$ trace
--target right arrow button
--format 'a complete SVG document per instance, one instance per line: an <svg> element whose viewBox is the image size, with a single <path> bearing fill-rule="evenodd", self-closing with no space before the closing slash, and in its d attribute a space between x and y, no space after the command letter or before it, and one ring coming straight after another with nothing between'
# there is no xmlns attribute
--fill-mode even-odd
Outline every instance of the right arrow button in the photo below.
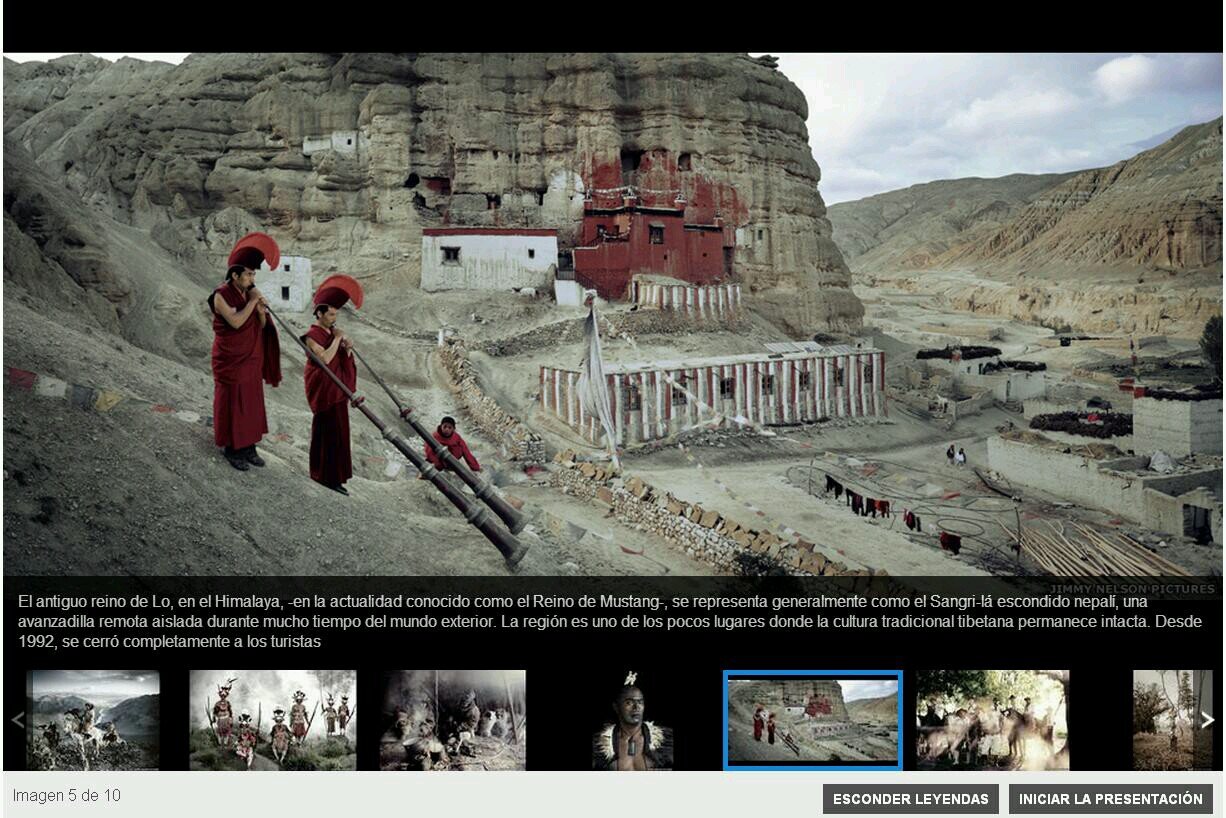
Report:
<svg viewBox="0 0 1226 818"><path fill-rule="evenodd" d="M1215 723L1216 719L1202 711L1201 714L1203 721L1199 728L1203 729L1206 728L1212 724Z"/></svg>

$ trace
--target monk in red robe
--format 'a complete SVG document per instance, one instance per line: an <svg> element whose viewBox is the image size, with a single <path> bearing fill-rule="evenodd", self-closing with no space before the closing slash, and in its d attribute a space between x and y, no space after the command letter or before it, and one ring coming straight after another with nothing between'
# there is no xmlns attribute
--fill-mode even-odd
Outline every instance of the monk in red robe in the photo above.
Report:
<svg viewBox="0 0 1226 818"><path fill-rule="evenodd" d="M263 259L252 256L231 264L227 271L226 282L213 291L208 300L213 316L214 340L211 359L215 385L213 420L216 443L234 468L244 472L251 466L263 467L265 463L256 450L256 445L268 430L263 391L263 382L275 387L281 382L279 343L275 327L265 311L267 301L255 286L255 269Z"/></svg>
<svg viewBox="0 0 1226 818"><path fill-rule="evenodd" d="M443 418L433 435L434 440L444 445L449 451L453 457L466 463L472 472L477 472L481 470L480 464L472 453L464 439L456 431L456 423L453 417L448 416ZM426 456L430 463L440 470L445 470L449 468L436 453L433 447L426 443L425 448Z"/></svg>
<svg viewBox="0 0 1226 818"><path fill-rule="evenodd" d="M307 400L313 413L310 453L310 475L313 480L343 495L350 493L342 485L352 477L352 465L350 440L349 403L343 392L313 360L308 359L304 375ZM315 311L316 321L301 339L351 391L356 390L356 363L352 352L353 344L336 325L339 308L348 301L348 294L338 288L324 287L315 295Z"/></svg>

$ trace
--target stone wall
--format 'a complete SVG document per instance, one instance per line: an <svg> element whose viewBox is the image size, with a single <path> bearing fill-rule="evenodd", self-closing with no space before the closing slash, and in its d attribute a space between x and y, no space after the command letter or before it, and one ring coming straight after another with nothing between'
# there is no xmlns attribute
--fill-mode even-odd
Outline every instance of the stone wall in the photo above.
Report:
<svg viewBox="0 0 1226 818"><path fill-rule="evenodd" d="M577 461L575 453L569 450L554 457L558 467L551 475L550 484L574 496L594 501L609 508L622 523L642 526L692 557L727 571L737 571L739 554L756 554L794 575L869 575L873 573L852 570L842 563L827 559L812 543L799 539L789 543L768 531L748 528L715 511L659 491L635 476L616 479L609 468L593 463Z"/></svg>
<svg viewBox="0 0 1226 818"><path fill-rule="evenodd" d="M1101 462L1078 454L1067 454L1058 449L993 437L988 439L989 467L1016 483L1033 487L1082 506L1104 510L1158 531L1177 536L1183 535L1181 496L1198 488L1220 486L1223 473L1221 468L1206 467L1179 474L1151 476L1133 471L1139 461L1135 458Z"/></svg>
<svg viewBox="0 0 1226 818"><path fill-rule="evenodd" d="M439 357L445 369L453 391L459 398L462 406L479 430L501 445L503 456L526 463L544 463L547 459L543 441L516 418L502 409L494 399L484 393L477 379L476 372L468 358L463 342L458 340L446 340L439 348Z"/></svg>
<svg viewBox="0 0 1226 818"><path fill-rule="evenodd" d="M1204 485L1199 485L1191 490L1180 493L1165 491L1147 487L1143 493L1144 513L1152 528L1158 531L1177 536L1184 534L1185 516L1185 506L1189 505L1209 510L1210 525L1215 543L1222 544L1223 505L1219 496L1214 493L1214 489ZM1216 476L1217 488L1220 493L1221 473Z"/></svg>
<svg viewBox="0 0 1226 818"><path fill-rule="evenodd" d="M988 440L989 467L1016 483L1037 488L1071 502L1088 507L1101 509L1137 520L1141 510L1141 481L1122 472L1100 471L1100 463L1089 457L1064 453L1056 448L1048 448L991 436Z"/></svg>
<svg viewBox="0 0 1226 818"><path fill-rule="evenodd" d="M963 385L979 389L989 389L998 401L1022 401L1027 399L1041 397L1046 394L1046 377L1044 372L1032 372L1005 370L998 372L981 375L973 373L957 375L956 380Z"/></svg>
<svg viewBox="0 0 1226 818"><path fill-rule="evenodd" d="M996 402L996 398L991 390L985 390L969 398L959 401L949 401L948 405L954 418L965 417L979 414L986 408L993 406Z"/></svg>
<svg viewBox="0 0 1226 818"><path fill-rule="evenodd" d="M1216 455L1222 454L1222 400L1184 401L1139 397L1133 403L1134 439L1138 450L1150 454L1156 451L1163 451L1178 459L1194 453Z"/></svg>

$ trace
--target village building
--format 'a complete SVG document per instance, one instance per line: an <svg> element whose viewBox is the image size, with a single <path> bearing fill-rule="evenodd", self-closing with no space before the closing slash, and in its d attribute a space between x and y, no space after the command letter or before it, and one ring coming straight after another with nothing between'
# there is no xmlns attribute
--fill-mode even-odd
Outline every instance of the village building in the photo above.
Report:
<svg viewBox="0 0 1226 818"><path fill-rule="evenodd" d="M725 282L732 278L736 238L735 228L726 224L718 213L708 225L687 222L687 202L679 192L670 203L657 197L646 202L630 187L608 194L592 194L585 200L580 245L572 250L576 280L608 300L622 300L630 297L630 283L636 273L655 273L699 285Z"/></svg>
<svg viewBox="0 0 1226 818"><path fill-rule="evenodd" d="M266 262L263 262L257 275L257 286L267 299L273 309L288 312L303 312L308 309L313 293L311 274L311 263L310 258L282 255L276 269L270 269Z"/></svg>
<svg viewBox="0 0 1226 818"><path fill-rule="evenodd" d="M1160 451L1177 458L1195 454L1222 455L1222 393L1182 393L1136 387L1132 405L1135 451L1151 454Z"/></svg>
<svg viewBox="0 0 1226 818"><path fill-rule="evenodd" d="M679 361L605 365L605 373L618 446L663 438L714 418L716 411L723 416L723 425L734 425L738 418L751 424L766 425L811 422L824 418L876 418L886 416L884 384L884 352L870 347L855 348L846 345L819 347L795 352L767 352ZM585 412L578 398L578 370L544 366L540 369L540 398L542 407L594 443L601 439L600 423Z"/></svg>
<svg viewBox="0 0 1226 818"><path fill-rule="evenodd" d="M426 228L422 230L421 289L428 291L453 290L517 290L525 288L548 289L552 287L558 261L557 229L471 227L447 227L443 228Z"/></svg>
<svg viewBox="0 0 1226 818"><path fill-rule="evenodd" d="M1049 433L1008 433L988 438L988 466L1013 483L1045 491L1061 499L1106 512L1169 535L1221 543L1223 511L1222 492L1223 471L1220 457L1193 457L1170 463L1159 472L1151 455L1096 456L1095 448L1105 442L1086 437L1082 445L1076 445L1068 434L1056 439Z"/></svg>
<svg viewBox="0 0 1226 818"><path fill-rule="evenodd" d="M335 131L325 135L313 136L304 136L302 144L302 152L306 157L322 151L331 151L348 156L356 156L359 150L360 136L358 131Z"/></svg>
<svg viewBox="0 0 1226 818"><path fill-rule="evenodd" d="M1046 365L1023 361L1003 360L999 349L983 346L964 346L919 351L916 357L935 372L950 376L953 382L972 392L989 392L992 398L1003 403L1018 402L1045 396L1047 390Z"/></svg>

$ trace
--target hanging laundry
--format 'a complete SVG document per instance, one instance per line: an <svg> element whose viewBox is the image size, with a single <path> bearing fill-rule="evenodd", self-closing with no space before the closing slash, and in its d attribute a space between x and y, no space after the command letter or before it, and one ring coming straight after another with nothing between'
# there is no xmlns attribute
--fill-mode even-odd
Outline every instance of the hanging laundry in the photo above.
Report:
<svg viewBox="0 0 1226 818"><path fill-rule="evenodd" d="M878 506L877 505L878 501L869 497L866 502L866 516L870 514L873 518L877 517Z"/></svg>
<svg viewBox="0 0 1226 818"><path fill-rule="evenodd" d="M887 500L877 500L877 508L883 517L890 517L890 502Z"/></svg>
<svg viewBox="0 0 1226 818"><path fill-rule="evenodd" d="M910 510L904 509L903 518L904 523L909 530L915 530L915 517Z"/></svg>
<svg viewBox="0 0 1226 818"><path fill-rule="evenodd" d="M922 531L922 527L921 520L919 515L913 515L915 526L916 531Z"/></svg>
<svg viewBox="0 0 1226 818"><path fill-rule="evenodd" d="M952 552L955 556L959 554L961 545L961 537L944 531L939 534L939 539L942 549Z"/></svg>

